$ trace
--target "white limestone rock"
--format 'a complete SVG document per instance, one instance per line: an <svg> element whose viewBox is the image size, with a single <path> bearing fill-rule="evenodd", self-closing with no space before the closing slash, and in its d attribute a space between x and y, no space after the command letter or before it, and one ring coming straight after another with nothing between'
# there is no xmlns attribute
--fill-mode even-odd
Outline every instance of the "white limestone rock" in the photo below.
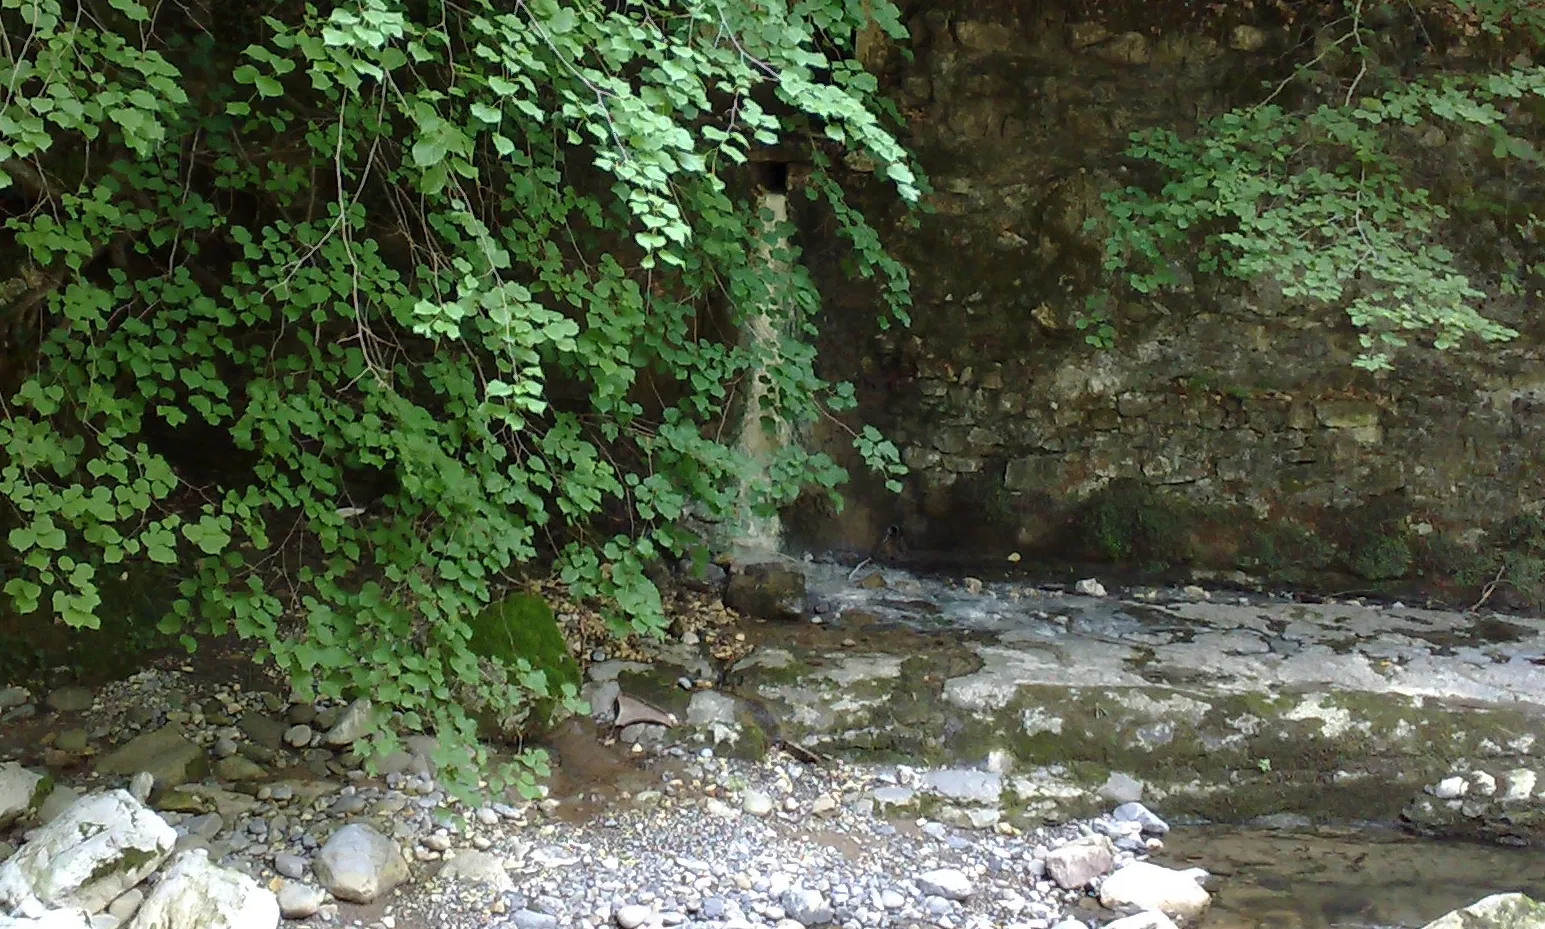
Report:
<svg viewBox="0 0 1545 929"><path fill-rule="evenodd" d="M52 779L45 775L29 770L14 762L0 763L0 829L6 828L37 811L47 798L52 787Z"/></svg>
<svg viewBox="0 0 1545 929"><path fill-rule="evenodd" d="M1146 862L1133 862L1111 874L1100 886L1100 901L1103 906L1118 912L1159 911L1172 919L1194 922L1206 911L1210 903L1210 896L1197 879L1203 873L1195 869L1183 871L1163 867Z"/></svg>
<svg viewBox="0 0 1545 929"><path fill-rule="evenodd" d="M21 850L0 865L0 909L12 911L39 904L47 908L78 908L94 915L157 869L170 854L177 840L176 830L122 789L88 794L49 823L39 828Z"/></svg>
<svg viewBox="0 0 1545 929"><path fill-rule="evenodd" d="M35 917L26 917L14 918L0 915L0 929L94 929L91 917L82 910L72 909L46 910Z"/></svg>
<svg viewBox="0 0 1545 929"><path fill-rule="evenodd" d="M1091 836L1072 842L1050 851L1045 858L1047 875L1060 887L1070 890L1080 890L1086 887L1093 881L1111 871L1115 862L1115 851L1109 838L1102 836Z"/></svg>
<svg viewBox="0 0 1545 929"><path fill-rule="evenodd" d="M128 929L275 929L280 919L280 907L275 894L246 875L210 862L206 849L195 849L179 854L134 915Z"/></svg>

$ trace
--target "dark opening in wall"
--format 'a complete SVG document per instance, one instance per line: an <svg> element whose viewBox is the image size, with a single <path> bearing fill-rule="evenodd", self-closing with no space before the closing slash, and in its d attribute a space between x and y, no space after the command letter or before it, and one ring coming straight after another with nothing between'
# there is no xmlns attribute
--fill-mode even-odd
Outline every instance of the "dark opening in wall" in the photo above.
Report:
<svg viewBox="0 0 1545 929"><path fill-rule="evenodd" d="M753 178L757 187L776 194L786 194L788 190L790 167L788 162L780 161L762 161L753 164Z"/></svg>

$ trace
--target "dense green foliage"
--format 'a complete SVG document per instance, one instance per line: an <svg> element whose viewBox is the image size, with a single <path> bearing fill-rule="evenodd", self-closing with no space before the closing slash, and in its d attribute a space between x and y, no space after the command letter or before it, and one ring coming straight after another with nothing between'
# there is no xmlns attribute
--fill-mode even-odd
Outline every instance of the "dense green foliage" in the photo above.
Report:
<svg viewBox="0 0 1545 929"><path fill-rule="evenodd" d="M0 561L13 566L3 588L18 610L88 628L100 621L102 578L147 561L176 566L183 580L162 628L180 634L239 632L293 677L301 695L371 693L407 728L470 737L475 726L456 698L466 681L498 707L553 695L529 662L478 661L468 621L499 595L513 567L550 556L574 594L608 604L620 626L657 627L660 599L644 572L649 562L697 544L682 520L729 518L749 469L723 425L752 372L764 372L764 410L795 426L852 404L851 388L817 378L811 341L819 294L749 193L747 155L776 142L802 152L813 166L803 193L827 204L887 306L880 323L906 319L907 281L826 167L845 152L858 152L910 203L921 184L888 126L889 111L855 54L863 31L904 32L886 0L746 4L731 0L515 0L178 5L124 0L0 0L0 176L23 289L7 293L0 335L34 363L0 410ZM845 475L830 459L791 446L781 451L752 499L765 512L810 486L835 488ZM870 463L897 474L896 449L868 429L857 438ZM770 317L782 339L745 345L735 335L754 313ZM201 472L184 465L199 444L214 462Z"/></svg>
<svg viewBox="0 0 1545 929"><path fill-rule="evenodd" d="M1480 57L1473 72L1408 77L1390 36L1423 30L1360 1L1345 4L1347 16L1324 28L1311 57L1285 82L1267 85L1259 102L1222 114L1184 135L1164 126L1134 133L1128 155L1156 180L1107 194L1106 270L1137 296L1153 294L1180 281L1180 268L1253 282L1274 281L1289 306L1341 308L1359 331L1362 350L1354 364L1372 370L1389 370L1401 348L1413 343L1443 351L1471 338L1497 343L1518 334L1487 313L1487 301L1516 293L1539 275L1538 261L1480 270L1463 260L1448 221L1456 212L1491 212L1503 223L1510 242L1533 244L1540 218L1520 200L1543 162L1536 146L1545 91L1545 68L1526 59L1495 69ZM1455 0L1445 24L1509 36L1538 50L1545 12L1520 0ZM1429 185L1421 161L1433 149L1500 173L1507 181L1486 203L1483 177L1464 177L1462 184ZM1097 318L1110 311L1102 298L1091 303ZM1110 344L1108 323L1099 344Z"/></svg>

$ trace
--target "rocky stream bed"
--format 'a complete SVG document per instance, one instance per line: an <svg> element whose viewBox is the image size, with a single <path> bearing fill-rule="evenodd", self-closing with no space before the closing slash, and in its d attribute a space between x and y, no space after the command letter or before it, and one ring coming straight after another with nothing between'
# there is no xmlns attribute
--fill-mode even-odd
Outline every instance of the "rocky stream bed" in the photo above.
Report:
<svg viewBox="0 0 1545 929"><path fill-rule="evenodd" d="M436 782L433 738L412 738L370 776L350 748L361 735L369 704L308 704L229 657L166 661L96 690L0 687L0 927L1284 927L1419 925L1441 913L1288 903L1253 856L1308 858L1280 878L1300 886L1326 883L1320 861L1356 894L1357 875L1372 853L1448 856L1449 908L1489 892L1545 892L1545 621L1190 589L1107 592L1096 581L1075 591L818 564L777 563L730 577L728 599L750 614L722 632L736 647L687 631L645 650L586 655L587 695L600 725L570 727L552 743L559 768L546 797L491 796L475 808L458 807ZM1380 821L1433 839L1487 839L1484 847L1428 841L1399 854L1353 843L1333 854L1325 829ZM635 725L603 738L619 695L637 697L677 717L678 726ZM1222 854L1242 833L1205 835L1198 823L1250 824L1267 841Z"/></svg>

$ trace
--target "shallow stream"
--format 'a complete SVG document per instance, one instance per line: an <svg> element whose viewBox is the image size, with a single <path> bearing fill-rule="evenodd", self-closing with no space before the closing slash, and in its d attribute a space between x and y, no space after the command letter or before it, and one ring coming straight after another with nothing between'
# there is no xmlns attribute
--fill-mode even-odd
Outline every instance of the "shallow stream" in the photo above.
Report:
<svg viewBox="0 0 1545 929"><path fill-rule="evenodd" d="M1540 702L1545 622L1529 617L1473 617L1449 624L1443 616L1388 603L1367 615L1349 609L1344 625L1314 626L1303 622L1252 621L1254 610L1292 617L1293 597L1234 591L1201 592L1159 588L1139 597L1069 597L1071 585L1039 585L1009 578L971 580L961 575L921 576L869 565L853 568L820 563L806 566L811 591L825 621L839 628L861 623L907 627L947 640L967 640L975 634L1008 634L1022 641L1086 641L1114 649L1171 644L1177 650L1204 638L1219 642L1220 632L1167 605L1204 599L1210 607L1233 608L1242 618L1239 630L1227 634L1260 640L1239 657L1242 669L1332 642L1336 653L1363 653L1407 669L1396 690L1455 697L1471 686L1476 698ZM1176 825L1156 863L1179 868L1202 867L1212 874L1213 905L1200 929L1416 929L1449 912L1497 892L1520 891L1545 901L1545 850L1424 840L1385 824L1308 825L1322 811L1283 809L1270 825ZM1436 673L1429 655L1447 656L1458 663L1461 675ZM1497 674L1508 686L1488 689L1476 684L1484 673ZM1091 925L1109 921L1110 913L1089 913ZM1223 668L1213 667L1206 674L1212 683L1223 677Z"/></svg>
<svg viewBox="0 0 1545 929"><path fill-rule="evenodd" d="M1379 828L1323 830L1313 832L1250 830L1226 827L1191 827L1172 830L1157 863L1173 867L1205 867L1212 875L1213 904L1199 929L1368 929L1373 926L1416 929L1454 909L1494 893L1517 891L1545 900L1545 852L1496 846L1426 841Z"/></svg>

